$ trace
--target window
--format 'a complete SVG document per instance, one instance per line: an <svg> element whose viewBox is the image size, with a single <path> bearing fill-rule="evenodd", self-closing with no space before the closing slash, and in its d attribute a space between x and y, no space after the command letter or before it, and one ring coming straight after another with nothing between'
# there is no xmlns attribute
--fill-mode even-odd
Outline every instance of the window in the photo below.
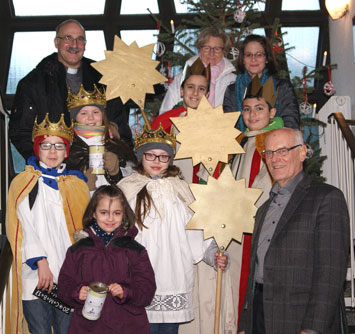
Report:
<svg viewBox="0 0 355 334"><path fill-rule="evenodd" d="M287 51L286 55L288 66L288 68L291 72L290 76L292 77L297 76L302 77L303 68L306 64L309 70L313 69L316 65L317 48L319 35L319 27L283 27L281 29L282 33L287 32L287 33L283 35L283 38L285 45L287 42L289 47L294 47L294 49Z"/></svg>
<svg viewBox="0 0 355 334"><path fill-rule="evenodd" d="M26 0L13 0L14 7L15 11L15 15L20 16L33 16L56 15L81 15L104 14L105 0L63 0L59 1L51 0L36 0L34 5L34 1Z"/></svg>
<svg viewBox="0 0 355 334"><path fill-rule="evenodd" d="M122 0L121 9L121 14L149 14L148 8L153 13L159 13L159 10L157 0L143 0L145 1L139 0Z"/></svg>
<svg viewBox="0 0 355 334"><path fill-rule="evenodd" d="M129 45L133 42L136 41L139 47L142 47L151 44L156 44L157 42L158 30L121 30L121 33L120 31L122 41L128 45Z"/></svg>
<svg viewBox="0 0 355 334"><path fill-rule="evenodd" d="M183 2L185 1L179 0L174 0L175 5L175 9L176 13L188 13L189 11L189 7L188 5Z"/></svg>
<svg viewBox="0 0 355 334"><path fill-rule="evenodd" d="M319 4L319 0L283 0L282 3L282 10L303 10L301 11L308 10L319 10L320 8Z"/></svg>

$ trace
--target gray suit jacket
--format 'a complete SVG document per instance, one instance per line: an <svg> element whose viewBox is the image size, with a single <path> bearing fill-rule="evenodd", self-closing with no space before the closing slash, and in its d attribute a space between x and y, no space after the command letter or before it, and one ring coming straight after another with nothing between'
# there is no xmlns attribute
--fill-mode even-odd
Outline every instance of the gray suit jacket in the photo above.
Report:
<svg viewBox="0 0 355 334"><path fill-rule="evenodd" d="M297 186L279 221L265 257L264 266L264 287L263 294L266 334L299 334L302 329L309 329L324 334L347 333L346 325L342 330L344 323L341 315L344 308L343 288L346 274L349 250L349 220L347 207L342 191L332 186L316 182L306 175ZM248 334L252 334L252 304L254 292L257 244L264 218L269 206L270 199L257 211L255 222L252 244L248 285L238 331L244 331Z"/></svg>

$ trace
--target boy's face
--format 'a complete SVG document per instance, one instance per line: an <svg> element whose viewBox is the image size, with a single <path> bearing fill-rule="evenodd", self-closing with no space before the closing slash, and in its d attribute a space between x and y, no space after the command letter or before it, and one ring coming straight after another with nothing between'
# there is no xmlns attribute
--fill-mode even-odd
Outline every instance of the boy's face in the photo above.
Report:
<svg viewBox="0 0 355 334"><path fill-rule="evenodd" d="M276 108L269 110L269 106L264 98L248 98L243 101L242 117L245 124L250 131L260 130L266 127L269 123L270 119L274 117L276 112Z"/></svg>
<svg viewBox="0 0 355 334"><path fill-rule="evenodd" d="M63 150L57 150L53 144L49 150L47 150L43 149L42 146L46 146L41 144L46 143L55 144L60 143L64 143L62 139L62 138L55 136L47 136L44 140L44 141L40 143L39 150L39 160L51 168L58 168L67 156L65 145Z"/></svg>
<svg viewBox="0 0 355 334"><path fill-rule="evenodd" d="M208 82L205 76L199 75L191 75L184 83L183 87L180 88L180 93L183 98L183 104L185 108L197 109L198 106L203 96L207 95L208 87Z"/></svg>

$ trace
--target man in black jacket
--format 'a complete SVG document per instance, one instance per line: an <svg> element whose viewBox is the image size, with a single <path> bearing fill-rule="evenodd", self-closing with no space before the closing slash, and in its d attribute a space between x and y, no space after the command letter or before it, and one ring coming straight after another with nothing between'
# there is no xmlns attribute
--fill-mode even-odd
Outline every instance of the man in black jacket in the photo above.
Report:
<svg viewBox="0 0 355 334"><path fill-rule="evenodd" d="M93 91L93 85L101 86L98 82L102 76L90 64L94 61L84 57L86 39L84 27L77 21L72 19L60 23L56 29L56 35L54 42L58 52L48 56L39 63L36 68L23 78L18 85L10 118L9 129L10 140L25 159L33 155L32 132L35 117L38 116L38 122L42 121L46 113L49 113L50 122L57 122L63 112L69 121L70 115L67 109L66 100L69 87L75 95L79 90L81 82L87 91ZM118 98L107 102L106 114L109 120L116 123L122 140L132 146L132 135L128 123L128 116L123 107L122 101Z"/></svg>

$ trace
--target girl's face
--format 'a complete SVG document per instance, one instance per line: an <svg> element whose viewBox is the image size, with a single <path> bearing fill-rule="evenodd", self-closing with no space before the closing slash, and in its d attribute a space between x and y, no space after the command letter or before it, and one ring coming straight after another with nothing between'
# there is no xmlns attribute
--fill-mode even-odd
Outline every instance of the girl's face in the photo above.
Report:
<svg viewBox="0 0 355 334"><path fill-rule="evenodd" d="M67 156L66 146L62 138L55 136L50 135L45 138L43 142L40 143L39 148L39 160L51 168L58 168ZM56 149L55 144L59 144ZM48 150L47 146L51 145Z"/></svg>
<svg viewBox="0 0 355 334"><path fill-rule="evenodd" d="M185 108L197 109L198 106L203 96L207 94L208 87L208 83L206 77L199 75L191 75L184 83L183 87L180 88L180 92L183 99L183 104Z"/></svg>
<svg viewBox="0 0 355 334"><path fill-rule="evenodd" d="M244 55L243 59L245 68L248 72L251 77L254 78L256 74L260 77L266 65L266 55L265 51L263 47L259 42L253 41L247 44L244 49Z"/></svg>
<svg viewBox="0 0 355 334"><path fill-rule="evenodd" d="M263 129L270 123L270 119L274 117L276 112L276 107L269 110L269 106L264 98L248 98L243 101L243 106L242 113L243 121L250 131L259 130Z"/></svg>
<svg viewBox="0 0 355 334"><path fill-rule="evenodd" d="M123 205L118 197L113 198L106 196L99 201L93 216L97 221L98 224L101 229L108 233L115 231L121 224L123 217Z"/></svg>
<svg viewBox="0 0 355 334"><path fill-rule="evenodd" d="M167 169L169 165L170 159L170 158L167 152L163 150L159 149L153 149L148 151L147 151L143 154L142 163L144 169L149 175L158 176L164 173Z"/></svg>
<svg viewBox="0 0 355 334"><path fill-rule="evenodd" d="M103 114L100 108L99 108L95 106L84 106L78 113L75 120L79 123L89 126L102 126L103 122Z"/></svg>

